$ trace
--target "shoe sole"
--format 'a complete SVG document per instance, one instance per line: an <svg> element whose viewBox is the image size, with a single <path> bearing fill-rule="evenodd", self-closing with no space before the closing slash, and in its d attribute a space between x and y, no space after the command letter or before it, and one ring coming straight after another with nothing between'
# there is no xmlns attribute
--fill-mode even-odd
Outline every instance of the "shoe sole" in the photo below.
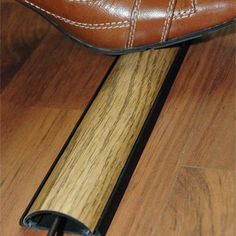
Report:
<svg viewBox="0 0 236 236"><path fill-rule="evenodd" d="M223 28L231 25L236 23L236 18L229 22L224 23L202 30L192 33L186 35L181 37L177 37L172 39L165 42L157 43L146 45L139 46L131 48L117 49L112 50L101 48L95 47L80 40L69 33L62 28L56 23L53 21L45 14L31 6L24 3L20 2L25 7L29 8L40 15L51 24L58 30L66 36L74 41L79 44L96 52L111 56L117 56L132 53L145 51L151 49L159 49L168 47L176 45L199 38L200 38L206 35L217 31Z"/></svg>

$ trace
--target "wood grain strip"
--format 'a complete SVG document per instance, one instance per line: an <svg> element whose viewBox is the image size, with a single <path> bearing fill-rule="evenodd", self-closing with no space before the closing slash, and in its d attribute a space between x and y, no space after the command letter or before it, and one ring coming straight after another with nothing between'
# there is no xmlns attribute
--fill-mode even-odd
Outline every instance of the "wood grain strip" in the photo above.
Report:
<svg viewBox="0 0 236 236"><path fill-rule="evenodd" d="M151 51L123 56L119 59L95 100L78 128L69 144L29 211L27 220L35 220L29 215L37 213L42 215L42 211L49 211L60 212L76 219L84 224L90 231L94 231L96 225L100 217L117 180L133 146L156 97L171 65L176 55L177 49L173 48L156 51Z"/></svg>

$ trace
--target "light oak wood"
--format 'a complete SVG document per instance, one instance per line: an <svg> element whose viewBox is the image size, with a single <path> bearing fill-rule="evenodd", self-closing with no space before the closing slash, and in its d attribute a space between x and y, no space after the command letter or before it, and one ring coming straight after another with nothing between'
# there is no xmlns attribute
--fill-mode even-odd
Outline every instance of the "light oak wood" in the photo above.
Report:
<svg viewBox="0 0 236 236"><path fill-rule="evenodd" d="M145 235L152 236L170 235L168 234L160 234L159 228L164 222L160 222L160 218L171 195L180 167L187 164L195 165L198 167L204 167L219 168L229 170L235 170L235 122L234 118L235 104L235 53L235 32L233 27L222 31L210 40L201 42L191 46L178 74L171 91L143 153L124 196L107 233L108 236L141 236ZM225 220L230 221L232 216L231 212L225 212L224 207L219 201L217 214L221 213L221 206L226 217ZM224 188L225 194L231 195L231 191L236 183L231 180L229 188ZM191 228L191 224L187 221L185 228ZM203 208L200 210L203 212L208 210ZM196 234L187 234L190 235L199 235L196 231ZM225 235L230 235L226 230ZM213 224L219 224L214 221Z"/></svg>
<svg viewBox="0 0 236 236"><path fill-rule="evenodd" d="M86 49L80 47L72 41L68 39L55 30L51 30L33 52L24 62L2 92L1 101L1 188L1 221L2 235L7 236L35 235L35 232L23 228L19 226L19 220L24 211L36 190L78 121L85 110L89 102L93 97L115 59L115 57L109 57L94 53ZM22 13L20 17L15 17L15 13L11 10L9 14L13 14L12 20L22 21L22 27L26 29L25 25L27 14ZM15 43L24 39L24 34L20 34ZM45 235L45 232L37 232L37 235ZM6 5L2 5L3 12ZM13 36L13 31L8 34ZM14 27L8 29L11 31ZM28 37L37 37L28 35Z"/></svg>
<svg viewBox="0 0 236 236"><path fill-rule="evenodd" d="M94 231L100 217L117 180L144 123L169 69L176 55L177 48L150 51L123 56L119 59L86 115L47 181L29 211L27 218L32 220L31 214L43 215L43 211L47 211L60 212L76 219L85 225L90 231Z"/></svg>
<svg viewBox="0 0 236 236"><path fill-rule="evenodd" d="M236 235L236 226L235 222L236 216L236 172L233 171L191 168L182 168L179 174L171 197L160 221L160 229L158 235L181 236L197 235L220 236L224 235L231 236Z"/></svg>

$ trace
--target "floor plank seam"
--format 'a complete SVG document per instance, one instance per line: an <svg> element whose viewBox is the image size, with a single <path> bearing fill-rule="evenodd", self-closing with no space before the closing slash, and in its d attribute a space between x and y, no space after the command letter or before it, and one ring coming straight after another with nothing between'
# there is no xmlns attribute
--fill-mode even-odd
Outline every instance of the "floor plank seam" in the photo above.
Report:
<svg viewBox="0 0 236 236"><path fill-rule="evenodd" d="M229 171L236 172L236 170L227 168L213 167L206 167L198 166L186 165L182 165L179 167L196 169L209 170L214 170Z"/></svg>

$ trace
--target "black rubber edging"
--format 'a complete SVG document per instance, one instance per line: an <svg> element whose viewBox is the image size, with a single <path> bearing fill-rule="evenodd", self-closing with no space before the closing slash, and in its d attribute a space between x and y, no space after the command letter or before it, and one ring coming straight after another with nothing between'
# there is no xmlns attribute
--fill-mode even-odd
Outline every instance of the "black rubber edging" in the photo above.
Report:
<svg viewBox="0 0 236 236"><path fill-rule="evenodd" d="M184 59L189 47L187 44L183 44L180 48L168 72L165 80L157 96L145 122L132 149L130 154L117 182L104 210L100 219L95 229L95 236L104 236L106 233L110 225L118 207L124 195L126 189L129 183L133 173L136 167L149 138L157 120L161 112L169 93Z"/></svg>

